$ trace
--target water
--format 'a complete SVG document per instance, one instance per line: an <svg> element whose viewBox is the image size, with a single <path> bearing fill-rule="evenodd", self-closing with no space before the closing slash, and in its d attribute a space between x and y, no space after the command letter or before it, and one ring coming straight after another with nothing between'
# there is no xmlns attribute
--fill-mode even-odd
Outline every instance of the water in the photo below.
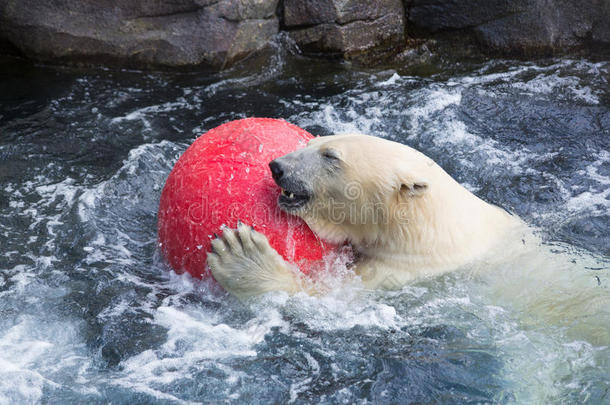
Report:
<svg viewBox="0 0 610 405"><path fill-rule="evenodd" d="M0 80L0 404L31 403L112 403L116 404L215 403L603 403L610 400L610 347L573 334L578 317L559 324L529 318L523 308L513 305L486 281L457 273L418 283L396 292L366 292L351 284L323 297L269 295L244 305L226 295L216 285L171 273L156 252L156 212L161 189L175 161L197 135L228 120L250 116L280 117L321 135L354 130L393 139L422 150L478 195L521 216L538 231L547 244L577 262L569 267L599 287L607 299L610 246L610 62L579 59L559 59L531 62L493 60L398 71L387 69L368 70L291 58L280 53L262 74L236 70L213 76L191 73L144 73L135 71L85 70L33 65L13 60L2 60ZM608 305L586 324L607 333Z"/></svg>

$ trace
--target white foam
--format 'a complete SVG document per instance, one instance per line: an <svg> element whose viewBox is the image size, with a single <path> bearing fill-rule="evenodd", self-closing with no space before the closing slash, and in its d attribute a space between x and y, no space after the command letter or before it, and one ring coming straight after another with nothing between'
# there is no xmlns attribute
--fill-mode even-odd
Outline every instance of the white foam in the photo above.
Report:
<svg viewBox="0 0 610 405"><path fill-rule="evenodd" d="M0 403L35 403L41 400L45 390L60 388L62 384L53 380L57 379L63 381L66 375L76 376L77 372L84 372L90 365L90 360L83 354L83 347L75 327L67 322L42 321L31 316L23 315L18 318L16 323L0 334ZM73 389L78 392L81 388L76 384ZM90 388L86 390L93 392Z"/></svg>
<svg viewBox="0 0 610 405"><path fill-rule="evenodd" d="M115 124L119 124L124 121L130 121L141 120L147 129L152 129L148 118L152 116L162 113L187 110L192 110L197 107L182 97L179 97L177 101L143 107L135 110L123 116L113 118L111 122Z"/></svg>
<svg viewBox="0 0 610 405"><path fill-rule="evenodd" d="M333 330L350 329L356 326L361 326L367 328L374 327L384 329L397 328L397 315L394 307L380 302L376 302L362 296L362 292L355 290L353 285L334 290L331 294L320 297L313 297L301 295L286 302L286 310L290 311L292 315L315 330Z"/></svg>
<svg viewBox="0 0 610 405"><path fill-rule="evenodd" d="M534 95L543 95L547 96L557 92L561 89L567 90L568 94L572 99L583 101L590 104L599 104L599 99L590 87L581 84L581 79L573 76L561 76L556 73L551 74L543 73L526 82L514 82L511 87L521 90L523 94Z"/></svg>
<svg viewBox="0 0 610 405"><path fill-rule="evenodd" d="M604 164L610 162L610 151L602 151L596 161L586 166L585 170L578 170L580 175L596 182L598 185L567 199L566 206L569 210L574 211L592 210L596 212L603 213L607 212L610 207L610 176L600 174L600 167Z"/></svg>
<svg viewBox="0 0 610 405"><path fill-rule="evenodd" d="M432 115L446 109L447 107L460 104L462 98L461 91L451 89L451 90L435 85L431 85L430 88L426 88L419 91L418 97L415 97L420 100L416 106L408 110L408 114L411 118L412 127L414 132L411 136L415 136L420 128L421 121L428 121Z"/></svg>
<svg viewBox="0 0 610 405"><path fill-rule="evenodd" d="M193 367L203 367L210 362L229 357L249 357L256 356L255 345L261 342L265 335L273 327L282 327L285 323L276 311L266 311L237 329L219 321L219 314L202 311L198 309L177 308L173 306L160 306L154 313L154 323L167 328L167 339L158 350L147 350L122 362L123 376L113 381L112 383L151 394L160 399L168 398L160 387L181 379L190 374ZM239 381L240 373L229 369L231 375L227 382L233 384Z"/></svg>
<svg viewBox="0 0 610 405"><path fill-rule="evenodd" d="M138 212L154 216L153 199L183 145L164 142L139 146L132 151L112 178L88 189L69 179L51 185L43 175L22 184L4 188L12 194L9 206L32 221L32 229L42 226L48 230L47 250L54 251L66 213L77 204L79 221L92 232L83 247L86 257L69 272L96 272L91 263L120 264L112 282L148 291L135 309L129 297L117 297L97 314L99 323L108 323L137 311L151 317L147 321L167 331L167 340L123 360L118 371L99 372L82 341L80 324L67 319L55 320L52 308L2 324L0 332L0 403L19 403L49 401L45 394L57 388L98 395L97 387L116 385L166 402L187 403L175 388L178 383L208 369L220 370L223 396L238 401L241 387L249 377L232 364L233 359L255 359L266 339L277 332L309 340L305 333L294 330L294 324L304 324L313 331L323 333L361 328L384 337L388 331L408 335L414 328L451 325L464 332L474 347L455 347L439 338L449 349L487 352L503 361L502 372L510 383L506 390L515 393L515 403L545 403L557 398L563 387L582 388L584 375L593 369L601 376L608 352L578 340L569 340L561 330L522 324L518 314L494 301L501 292L519 284L514 280L493 295L483 281L445 278L408 286L398 292L366 292L357 284L332 288L328 295L313 297L302 295L270 294L246 305L242 324L225 317L242 309L241 304L224 295L216 285L171 272L161 276L161 267L152 267L150 280L129 267L141 262L138 254L150 241L121 227L123 219L133 219L134 213L124 213L131 202L116 189L134 192L135 208L150 204ZM414 130L409 140L424 136L443 151L476 151L477 162L459 156L462 165L499 165L515 173L533 174L532 163L553 158L552 154L527 150L514 150L473 131L458 117L465 90L476 91L485 96L501 97L503 91L553 100L559 91L569 99L596 105L599 101L599 89L582 78L555 74L555 70L577 65L599 76L602 65L577 62L563 62L543 68L526 64L502 73L487 73L441 82L426 82L424 87L400 88L414 79L388 73L364 90L356 88L319 102L306 95L280 102L301 112L290 119L303 126L321 126L330 132L363 132L390 138L405 124ZM66 292L59 288L49 291L38 274L64 271L53 267L58 258L35 251L29 259L32 263L3 270L1 299L16 306L43 304L45 295L59 297ZM610 179L603 170L610 159L610 152L605 151L579 173L594 185L573 197L560 179L547 172L540 174L564 196L568 212L594 208L607 213ZM112 121L116 124L141 120L147 126L155 115L188 109L202 103L192 103L202 91L210 94L237 84L249 87L259 79L254 77L239 83L228 81L205 88L184 89L184 99L138 109ZM290 401L299 401L325 367L303 348L305 378L291 379L286 388ZM128 182L138 177L155 192L140 198ZM187 297L199 295L215 305L185 304ZM41 200L33 204L24 203L23 196L36 191ZM345 374L339 361L330 365L335 379ZM342 356L321 344L315 349L328 357ZM284 383L276 376L269 377L279 385ZM219 118L206 116L205 123ZM348 398L349 388L340 390Z"/></svg>
<svg viewBox="0 0 610 405"><path fill-rule="evenodd" d="M391 77L384 81L379 82L378 85L381 86L389 86L397 84L397 83L401 78L401 76L396 73L393 73Z"/></svg>

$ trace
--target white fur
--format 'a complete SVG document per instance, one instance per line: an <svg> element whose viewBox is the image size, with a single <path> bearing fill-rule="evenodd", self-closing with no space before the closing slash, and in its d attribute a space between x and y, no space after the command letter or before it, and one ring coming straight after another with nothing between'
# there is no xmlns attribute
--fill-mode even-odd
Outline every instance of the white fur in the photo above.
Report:
<svg viewBox="0 0 610 405"><path fill-rule="evenodd" d="M317 153L331 147L340 154L343 166L339 176L327 176L322 173L315 180L316 186L314 199L310 208L298 213L320 237L336 242L349 241L362 257L355 269L369 288L396 288L411 280L448 271L482 258L510 234L513 239L526 228L520 220L502 210L479 199L455 181L438 165L420 152L401 144L366 135L339 135L314 139L306 149L306 153ZM239 296L248 296L275 289L292 292L300 289L300 282L291 269L272 248L261 243L261 248L221 252L220 242L229 247L231 240L223 236L215 241L216 254L207 259L214 276L226 289ZM344 204L348 212L344 221L334 221L328 212L332 204ZM368 217L366 206L380 208L378 217ZM348 184L360 189L356 196L349 196Z"/></svg>
<svg viewBox="0 0 610 405"><path fill-rule="evenodd" d="M245 298L262 294L271 291L286 291L290 293L294 293L301 290L299 280L296 273L270 245L266 237L262 234L255 231L241 222L236 230L223 228L222 237L214 239L212 243L213 251L208 254L207 259L208 265L216 280L228 291L241 298Z"/></svg>
<svg viewBox="0 0 610 405"><path fill-rule="evenodd" d="M369 288L396 288L411 280L452 270L488 256L504 240L520 240L528 230L520 219L493 205L486 203L461 186L430 158L407 146L379 138L362 135L342 135L316 139L308 147L321 150L327 148L338 150L343 158L344 166L340 176L328 179L332 186L319 179L317 183L324 189L335 187L339 179L345 184L360 184L362 189L358 198L343 202L356 207L356 211L365 206L382 207L385 217L342 222L329 221L321 209L299 213L313 230L323 238L329 238L338 243L343 235L364 258L355 269ZM316 195L323 195L325 190L317 190Z"/></svg>
<svg viewBox="0 0 610 405"><path fill-rule="evenodd" d="M305 170L297 166L295 174L309 173L312 178L307 179L313 188L313 198L309 204L295 213L306 221L312 230L322 238L338 243L348 241L360 256L354 270L367 288L398 288L414 280L462 268L483 279L493 297L503 302L506 296L514 307L536 319L567 325L568 332L598 344L610 344L609 315L610 295L607 288L598 285L602 272L595 276L573 266L567 255L558 255L545 248L520 219L493 205L486 203L461 186L433 161L421 153L404 145L366 135L338 135L313 139L304 150L298 151L300 166L316 160L302 158L315 156L331 149L341 160L341 171L327 171L322 167ZM207 257L214 278L228 291L242 298L276 290L315 293L322 289L305 282L290 264L285 262L269 245L265 236L241 224L237 231L228 230L213 242L215 251ZM378 211L361 208L376 207ZM336 213L343 214L337 221Z"/></svg>

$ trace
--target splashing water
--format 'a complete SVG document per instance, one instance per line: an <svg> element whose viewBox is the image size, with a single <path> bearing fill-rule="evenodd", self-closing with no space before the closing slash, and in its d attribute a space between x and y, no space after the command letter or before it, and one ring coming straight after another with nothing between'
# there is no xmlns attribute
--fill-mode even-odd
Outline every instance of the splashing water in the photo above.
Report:
<svg viewBox="0 0 610 405"><path fill-rule="evenodd" d="M34 66L12 61L4 62L0 112L0 403L363 403L429 402L434 403L603 403L609 398L610 348L569 332L596 323L575 318L575 324L545 323L527 313L549 302L535 299L540 291L514 269L562 267L600 285L595 295L582 297L585 304L607 303L610 209L610 104L607 63L582 60L556 60L534 63L495 61L426 77L412 76L408 72L351 70L347 67L279 58L271 73L252 75L237 70L211 77L192 74L91 71ZM247 116L282 117L316 134L356 131L393 139L422 150L478 195L515 213L539 230L549 249L562 250L556 262L523 257L493 277L455 273L410 285L393 292L372 292L339 282L328 296L271 294L243 305L213 284L169 272L156 252L156 212L161 189L175 161L198 134L228 120ZM599 329L607 328L608 306L597 312ZM503 293L522 289L523 306ZM563 263L559 257L570 257L577 263ZM550 279L536 281L554 288Z"/></svg>

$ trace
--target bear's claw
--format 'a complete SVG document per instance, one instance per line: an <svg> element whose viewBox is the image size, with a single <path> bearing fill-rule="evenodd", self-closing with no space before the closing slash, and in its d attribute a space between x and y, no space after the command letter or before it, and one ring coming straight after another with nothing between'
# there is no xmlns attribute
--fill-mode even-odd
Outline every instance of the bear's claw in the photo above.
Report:
<svg viewBox="0 0 610 405"><path fill-rule="evenodd" d="M236 229L231 229L227 227L222 227L222 236L216 236L212 241L212 251L208 253L207 258L208 265L215 279L228 291L241 298L257 295L274 290L283 290L291 292L295 290L296 283L294 274L284 260L270 245L265 236L239 221Z"/></svg>

